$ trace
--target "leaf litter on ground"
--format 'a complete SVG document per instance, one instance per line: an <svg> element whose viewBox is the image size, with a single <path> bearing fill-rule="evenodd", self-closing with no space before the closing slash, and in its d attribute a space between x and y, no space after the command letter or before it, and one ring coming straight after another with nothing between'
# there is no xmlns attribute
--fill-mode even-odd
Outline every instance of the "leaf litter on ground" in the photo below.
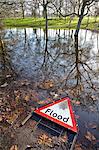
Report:
<svg viewBox="0 0 99 150"><path fill-rule="evenodd" d="M50 138L45 134L44 134L40 136L39 136L38 140L38 144L43 145L45 145L49 147L52 147L52 139Z"/></svg>
<svg viewBox="0 0 99 150"><path fill-rule="evenodd" d="M83 146L81 144L77 143L76 145L75 143L75 147L74 150L83 150L81 146Z"/></svg>
<svg viewBox="0 0 99 150"><path fill-rule="evenodd" d="M91 142L96 140L96 138L91 132L87 131L87 134L86 132L85 138Z"/></svg>
<svg viewBox="0 0 99 150"><path fill-rule="evenodd" d="M3 88L9 85L8 84L7 82L5 83L2 85L1 84L1 88Z"/></svg>
<svg viewBox="0 0 99 150"><path fill-rule="evenodd" d="M43 134L39 136L38 139L38 144L43 145L45 145L51 148L55 146L55 145L59 146L60 144L65 143L69 140L68 139L66 135L64 135L60 137L55 136L51 137L47 136L49 135Z"/></svg>
<svg viewBox="0 0 99 150"><path fill-rule="evenodd" d="M14 146L11 146L10 150L18 150L18 149L17 145L12 145Z"/></svg>

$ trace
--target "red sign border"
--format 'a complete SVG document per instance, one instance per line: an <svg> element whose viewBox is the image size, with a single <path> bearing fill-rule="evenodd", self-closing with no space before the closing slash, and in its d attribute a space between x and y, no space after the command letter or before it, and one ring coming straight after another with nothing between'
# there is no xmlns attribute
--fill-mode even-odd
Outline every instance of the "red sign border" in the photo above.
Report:
<svg viewBox="0 0 99 150"><path fill-rule="evenodd" d="M71 100L70 99L66 97L67 98L63 98L52 103L45 106L43 106L35 110L34 112L41 116L46 118L60 125L73 131L77 133L78 129L77 130L77 125L74 115L71 104ZM39 112L42 110L56 104L61 103L59 102L66 101L64 100L68 101L68 105L70 110L70 114L72 119L73 127L62 122L57 120L58 119L53 118L50 116L49 116L46 114L42 112Z"/></svg>

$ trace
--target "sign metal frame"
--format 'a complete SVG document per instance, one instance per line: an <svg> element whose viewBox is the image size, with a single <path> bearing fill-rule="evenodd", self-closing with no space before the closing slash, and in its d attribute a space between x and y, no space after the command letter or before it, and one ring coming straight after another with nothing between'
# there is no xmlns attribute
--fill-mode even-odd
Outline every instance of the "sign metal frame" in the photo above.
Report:
<svg viewBox="0 0 99 150"><path fill-rule="evenodd" d="M77 133L78 132L77 125L74 114L73 109L72 111L71 100L70 99L66 97L67 98L63 98L59 100L55 101L54 102L49 104L45 106L43 106L39 108L38 107L35 111L34 109L34 112L41 116L46 118L47 119L51 120L51 121L56 123L64 127L70 129L68 130L72 130L72 131ZM67 101L70 113L70 114L72 121L73 126L71 126L63 122L62 121L50 116L45 113L44 113L40 111L46 108L50 108L49 107L62 102L64 101Z"/></svg>

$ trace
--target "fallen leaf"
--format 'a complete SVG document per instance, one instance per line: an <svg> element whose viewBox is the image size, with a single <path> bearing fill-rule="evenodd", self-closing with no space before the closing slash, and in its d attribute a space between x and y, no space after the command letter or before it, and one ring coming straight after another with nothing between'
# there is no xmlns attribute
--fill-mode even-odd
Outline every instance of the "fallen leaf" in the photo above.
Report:
<svg viewBox="0 0 99 150"><path fill-rule="evenodd" d="M31 150L31 146L29 145L28 144L26 150L30 149Z"/></svg>
<svg viewBox="0 0 99 150"><path fill-rule="evenodd" d="M48 136L45 134L44 134L38 138L40 138L40 139L44 140L48 139Z"/></svg>
<svg viewBox="0 0 99 150"><path fill-rule="evenodd" d="M54 146L52 144L52 139L50 138L45 134L44 134L40 136L38 140L38 144L43 145L45 145L50 147Z"/></svg>
<svg viewBox="0 0 99 150"><path fill-rule="evenodd" d="M55 93L54 97L52 98L57 98L58 96L59 95Z"/></svg>
<svg viewBox="0 0 99 150"><path fill-rule="evenodd" d="M53 87L54 85L53 81L49 80L43 82L41 82L40 85L37 85L42 89L48 89Z"/></svg>
<svg viewBox="0 0 99 150"><path fill-rule="evenodd" d="M18 104L20 100L20 96L18 96L20 95L16 96L15 100L16 102L16 104Z"/></svg>
<svg viewBox="0 0 99 150"><path fill-rule="evenodd" d="M59 141L64 143L68 140L67 136L63 136L59 138Z"/></svg>
<svg viewBox="0 0 99 150"><path fill-rule="evenodd" d="M14 94L18 94L19 92L20 91L16 90L15 89Z"/></svg>
<svg viewBox="0 0 99 150"><path fill-rule="evenodd" d="M30 100L30 96L28 95L26 95L24 99L26 100L24 101L29 101Z"/></svg>
<svg viewBox="0 0 99 150"><path fill-rule="evenodd" d="M4 117L0 116L0 122L4 119L2 118Z"/></svg>
<svg viewBox="0 0 99 150"><path fill-rule="evenodd" d="M39 101L38 104L45 104L45 101Z"/></svg>
<svg viewBox="0 0 99 150"><path fill-rule="evenodd" d="M22 82L21 80L21 85L24 86L26 86L30 84L27 80L23 80Z"/></svg>
<svg viewBox="0 0 99 150"><path fill-rule="evenodd" d="M10 78L12 76L9 74L5 76L7 77L5 78Z"/></svg>
<svg viewBox="0 0 99 150"><path fill-rule="evenodd" d="M19 109L18 107L18 110L20 114L24 112L24 108L20 107Z"/></svg>
<svg viewBox="0 0 99 150"><path fill-rule="evenodd" d="M55 92L50 92L50 95L53 96L55 95Z"/></svg>
<svg viewBox="0 0 99 150"><path fill-rule="evenodd" d="M95 136L91 133L88 131L87 132L85 136L86 139L90 141L92 141L96 140Z"/></svg>
<svg viewBox="0 0 99 150"><path fill-rule="evenodd" d="M17 145L13 145L10 149L11 150L18 150L18 149Z"/></svg>
<svg viewBox="0 0 99 150"><path fill-rule="evenodd" d="M93 94L91 97L93 101L96 101L97 100L95 96Z"/></svg>
<svg viewBox="0 0 99 150"><path fill-rule="evenodd" d="M84 150L81 148L81 144L76 144L75 146L75 150Z"/></svg>
<svg viewBox="0 0 99 150"><path fill-rule="evenodd" d="M98 126L94 123L90 123L89 122L88 127L92 129L96 129L97 127Z"/></svg>
<svg viewBox="0 0 99 150"><path fill-rule="evenodd" d="M15 108L17 104L16 105L16 101L12 101L11 104L11 106Z"/></svg>
<svg viewBox="0 0 99 150"><path fill-rule="evenodd" d="M16 111L14 112L13 113L9 115L10 114L6 115L6 119L9 124L12 124L18 117L19 112Z"/></svg>
<svg viewBox="0 0 99 150"><path fill-rule="evenodd" d="M52 147L53 147L52 143L52 139L50 138L49 137L46 143L47 146Z"/></svg>
<svg viewBox="0 0 99 150"><path fill-rule="evenodd" d="M7 82L2 85L1 86L2 88L8 86L8 83Z"/></svg>

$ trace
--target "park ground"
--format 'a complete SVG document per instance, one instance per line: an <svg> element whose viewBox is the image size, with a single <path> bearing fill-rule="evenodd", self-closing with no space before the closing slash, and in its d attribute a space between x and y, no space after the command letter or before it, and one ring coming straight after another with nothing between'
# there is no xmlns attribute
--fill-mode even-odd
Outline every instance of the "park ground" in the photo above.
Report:
<svg viewBox="0 0 99 150"><path fill-rule="evenodd" d="M6 27L26 27L41 28L45 28L45 19L43 18L23 18L25 19L19 18L5 18L7 19L3 19L3 22ZM72 18L68 17L66 18L54 18L48 19L48 28L53 29L75 29L77 25L78 19L77 17ZM84 17L84 18L81 25L81 29L97 30L99 30L99 17Z"/></svg>

